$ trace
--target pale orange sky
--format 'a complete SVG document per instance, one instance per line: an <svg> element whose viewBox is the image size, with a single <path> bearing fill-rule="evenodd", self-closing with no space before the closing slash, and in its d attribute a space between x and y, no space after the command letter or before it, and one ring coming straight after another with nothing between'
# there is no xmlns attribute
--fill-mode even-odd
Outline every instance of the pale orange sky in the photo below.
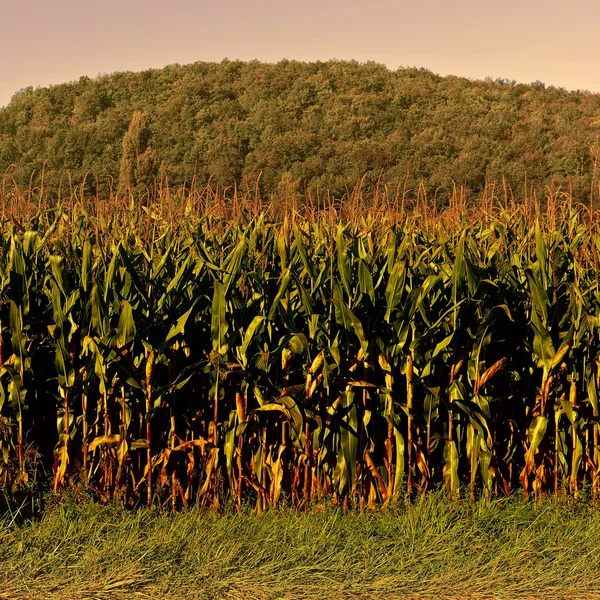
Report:
<svg viewBox="0 0 600 600"><path fill-rule="evenodd" d="M400 66L424 67L441 74L452 74L481 79L487 76L507 78L526 83L539 79L549 85L600 92L600 35L600 3L596 0L508 0L494 2L487 0L428 1L356 0L222 0L215 2L184 0L0 0L2 27L0 42L0 106L5 105L16 91L27 86L44 86L99 74L125 70L137 71L177 63L183 64L199 61L219 61L224 58L275 62L283 58L305 60L350 59L381 62L394 69Z"/></svg>

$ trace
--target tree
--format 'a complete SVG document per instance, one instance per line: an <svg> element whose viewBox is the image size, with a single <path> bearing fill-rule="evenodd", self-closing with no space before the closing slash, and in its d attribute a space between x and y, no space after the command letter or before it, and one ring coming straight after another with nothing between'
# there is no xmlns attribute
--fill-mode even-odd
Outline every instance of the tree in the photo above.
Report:
<svg viewBox="0 0 600 600"><path fill-rule="evenodd" d="M151 149L149 145L150 132L148 126L148 118L145 112L134 111L129 127L123 138L121 159L120 164L118 193L120 195L134 189L140 191L148 187L154 175L154 163Z"/></svg>

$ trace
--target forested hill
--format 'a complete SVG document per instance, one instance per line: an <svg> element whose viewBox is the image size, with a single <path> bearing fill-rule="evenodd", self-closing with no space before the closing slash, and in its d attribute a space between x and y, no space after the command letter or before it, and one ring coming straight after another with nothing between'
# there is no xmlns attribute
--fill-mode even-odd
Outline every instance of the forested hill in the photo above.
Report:
<svg viewBox="0 0 600 600"><path fill-rule="evenodd" d="M80 181L88 173L97 175L100 182L115 181L141 186L151 184L160 173L167 173L171 186L189 182L195 173L198 184L210 180L226 185L256 178L261 172L260 185L263 193L275 192L291 180L300 182L300 187L326 190L339 197L363 178L365 188L372 188L380 179L392 189L407 186L414 188L421 180L429 190L451 189L453 183L466 184L474 192L481 190L487 181L501 183L504 177L518 194L523 188L524 178L539 189L553 182L566 189L571 185L579 199L586 200L600 177L600 95L546 87L541 82L529 86L507 81L474 81L453 76L441 77L423 69L389 70L383 65L339 61L304 63L286 60L277 64L226 61L220 63L195 63L138 73L117 73L46 88L20 90L8 106L0 110L0 169L21 184L27 184L34 169L39 175L45 162L45 186L54 187L69 170L73 181ZM89 185L94 186L96 177L88 175Z"/></svg>

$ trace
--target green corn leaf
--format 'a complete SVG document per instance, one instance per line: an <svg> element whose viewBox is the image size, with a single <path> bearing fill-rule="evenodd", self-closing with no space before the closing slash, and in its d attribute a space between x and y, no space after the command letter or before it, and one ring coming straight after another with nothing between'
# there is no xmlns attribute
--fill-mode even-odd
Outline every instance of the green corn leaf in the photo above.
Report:
<svg viewBox="0 0 600 600"><path fill-rule="evenodd" d="M123 300L121 304L121 311L119 317L117 332L117 344L119 347L123 347L131 343L135 339L136 333L136 326L134 320L132 306L128 301Z"/></svg>
<svg viewBox="0 0 600 600"><path fill-rule="evenodd" d="M532 421L529 428L529 447L526 453L526 465L533 469L533 458L545 434L548 422L548 418L541 416L536 416Z"/></svg>
<svg viewBox="0 0 600 600"><path fill-rule="evenodd" d="M147 289L144 285L138 271L132 262L129 255L123 246L119 243L118 248L119 254L124 265L133 282L135 287L141 296L147 301Z"/></svg>
<svg viewBox="0 0 600 600"><path fill-rule="evenodd" d="M360 260L359 263L358 273L359 279L359 288L362 294L368 296L370 299L373 306L375 303L375 294L374 290L372 277L370 272L364 260Z"/></svg>
<svg viewBox="0 0 600 600"><path fill-rule="evenodd" d="M447 441L444 447L444 479L446 487L450 492L454 496L458 494L460 489L460 484L458 472L459 466L459 457L456 442Z"/></svg>
<svg viewBox="0 0 600 600"><path fill-rule="evenodd" d="M87 293L90 287L90 278L92 263L92 247L89 239L86 239L84 243L83 249L81 269L81 286L84 292Z"/></svg>
<svg viewBox="0 0 600 600"><path fill-rule="evenodd" d="M357 462L358 436L358 413L356 405L353 401L354 397L354 392L343 392L344 399L343 403L348 412L346 418L342 421L340 432L342 453L347 470L346 474L350 491L354 488L356 478Z"/></svg>
<svg viewBox="0 0 600 600"><path fill-rule="evenodd" d="M547 249L544 237L541 230L539 220L536 220L535 231L536 254L538 271L544 289L548 289L548 277L547 270L548 258Z"/></svg>
<svg viewBox="0 0 600 600"><path fill-rule="evenodd" d="M313 263L309 258L307 250L303 238L302 233L295 223L293 227L294 239L294 247L296 250L306 272L309 276L312 283L315 279L316 278L314 270Z"/></svg>
<svg viewBox="0 0 600 600"><path fill-rule="evenodd" d="M338 314L342 316L338 321L346 330L356 335L363 351L366 354L368 350L368 341L365 335L362 324L353 312L348 307L344 301L339 298L335 298L334 303L338 311Z"/></svg>
<svg viewBox="0 0 600 600"><path fill-rule="evenodd" d="M150 275L150 281L156 280L163 270L170 259L175 245L174 243L171 243L166 250L157 266L153 269Z"/></svg>
<svg viewBox="0 0 600 600"><path fill-rule="evenodd" d="M268 320L273 320L278 309L281 301L283 297L286 292L291 279L290 270L286 269L282 274L281 279L281 283L276 296L270 309L268 315Z"/></svg>
<svg viewBox="0 0 600 600"><path fill-rule="evenodd" d="M193 305L188 311L178 318L177 323L172 326L169 331L165 341L167 342L178 335L182 334L184 332L185 326L191 314L194 309Z"/></svg>
<svg viewBox="0 0 600 600"><path fill-rule="evenodd" d="M353 298L353 292L351 272L351 261L347 254L346 245L343 233L343 228L340 226L337 231L336 237L337 249L337 264L342 283L348 297L349 298Z"/></svg>
<svg viewBox="0 0 600 600"><path fill-rule="evenodd" d="M222 282L216 281L214 286L214 290L211 311L211 328L212 344L213 350L224 356L228 348L225 341L228 328L225 316L226 314L226 303L225 299L226 287Z"/></svg>
<svg viewBox="0 0 600 600"><path fill-rule="evenodd" d="M224 290L226 294L232 283L234 283L239 277L241 273L241 267L246 250L247 244L246 237L242 235L235 248L228 256L223 266L224 273L223 279Z"/></svg>
<svg viewBox="0 0 600 600"><path fill-rule="evenodd" d="M386 311L385 318L386 322L390 322L391 313L397 307L401 300L404 293L406 274L405 262L398 262L393 267L388 280L385 291L386 307Z"/></svg>
<svg viewBox="0 0 600 600"><path fill-rule="evenodd" d="M255 336L259 335L263 328L265 320L265 317L260 315L256 315L245 332L242 344L238 350L238 356L240 361L244 367L248 365L248 360L247 351Z"/></svg>
<svg viewBox="0 0 600 600"><path fill-rule="evenodd" d="M120 244L113 249L112 257L108 268L106 274L104 284L105 282L104 291L104 302L107 302L109 292L113 291L117 287L119 287L115 285L115 276L117 265L117 260L118 260Z"/></svg>

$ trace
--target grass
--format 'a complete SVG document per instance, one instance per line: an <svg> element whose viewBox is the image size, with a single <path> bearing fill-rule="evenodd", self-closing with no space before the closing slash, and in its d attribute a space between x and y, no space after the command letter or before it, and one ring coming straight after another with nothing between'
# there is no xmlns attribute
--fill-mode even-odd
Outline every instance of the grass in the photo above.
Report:
<svg viewBox="0 0 600 600"><path fill-rule="evenodd" d="M39 520L18 525L7 521L0 530L0 598L27 599L208 599L216 598L257 599L472 598L522 599L600 598L600 514L594 504L550 500L534 504L515 498L496 501L488 506L451 502L441 495L431 494L413 505L377 513L343 513L332 508L316 507L307 512L279 511L258 517L250 513L217 515L192 509L173 515L150 509L126 511L116 505L100 505L89 500L54 503Z"/></svg>

